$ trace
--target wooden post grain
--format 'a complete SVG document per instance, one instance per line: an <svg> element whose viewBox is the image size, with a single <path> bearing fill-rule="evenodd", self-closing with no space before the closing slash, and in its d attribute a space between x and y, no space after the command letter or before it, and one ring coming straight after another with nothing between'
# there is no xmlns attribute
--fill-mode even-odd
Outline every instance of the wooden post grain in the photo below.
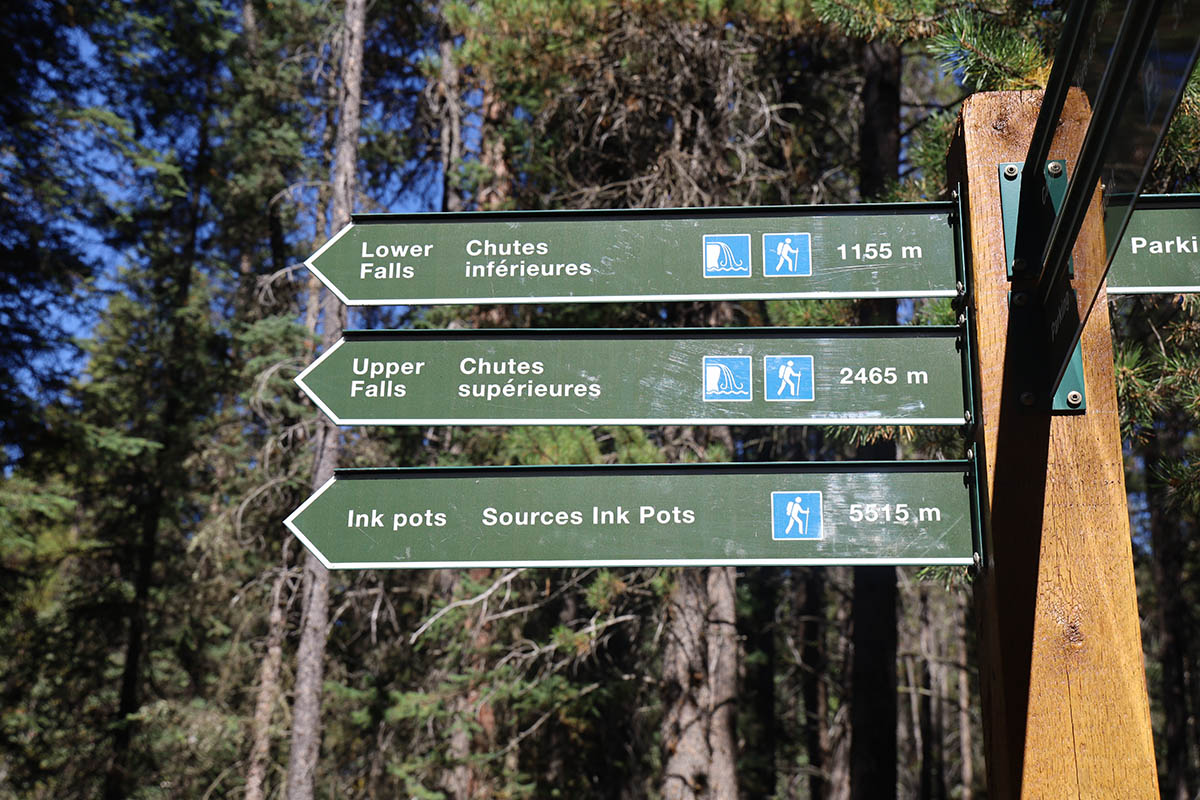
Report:
<svg viewBox="0 0 1200 800"><path fill-rule="evenodd" d="M983 481L986 564L977 582L982 686L990 798L1158 798L1158 786L1140 638L1107 304L1102 294L1082 336L1087 413L1053 416L1022 404L1021 393L1035 389L1029 369L1045 349L1016 346L1007 297L1016 288L1007 279L997 163L1023 161L1041 100L1040 92L974 94L965 101L947 165L952 183L964 193L967 259L977 334L977 440L987 468ZM1050 157L1067 159L1071 174L1090 113L1086 97L1073 90L1064 108ZM1073 252L1077 280L1104 269L1104 247L1099 194L1097 190Z"/></svg>

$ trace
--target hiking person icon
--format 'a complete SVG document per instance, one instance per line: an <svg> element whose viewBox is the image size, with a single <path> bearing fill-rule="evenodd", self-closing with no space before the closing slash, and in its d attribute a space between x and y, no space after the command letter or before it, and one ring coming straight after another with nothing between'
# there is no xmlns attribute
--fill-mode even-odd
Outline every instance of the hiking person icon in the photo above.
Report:
<svg viewBox="0 0 1200 800"><path fill-rule="evenodd" d="M806 232L763 233L762 240L763 271L764 277L777 277L800 278L812 276L811 235Z"/></svg>
<svg viewBox="0 0 1200 800"><path fill-rule="evenodd" d="M773 491L771 495L771 513L772 539L776 541L819 540L823 538L822 523L822 493L818 491Z"/></svg>
<svg viewBox="0 0 1200 800"><path fill-rule="evenodd" d="M763 367L763 384L764 398L769 402L785 402L792 403L813 401L815 397L814 357L810 355L789 354L764 356Z"/></svg>
<svg viewBox="0 0 1200 800"><path fill-rule="evenodd" d="M794 273L796 270L795 256L798 255L799 250L791 245L792 239L787 236L783 241L779 242L775 248L775 252L779 259L774 268L775 272L781 272L784 264L786 261L788 272Z"/></svg>
<svg viewBox="0 0 1200 800"><path fill-rule="evenodd" d="M790 359L780 366L778 372L780 383L777 394L781 396L786 388L791 396L795 397L799 395L799 386L797 381L801 377L801 373L794 368L794 361Z"/></svg>
<svg viewBox="0 0 1200 800"><path fill-rule="evenodd" d="M807 507L803 506L798 498L793 498L787 505L785 511L789 520L783 536L790 536L793 526L798 527L797 534L800 537L805 537L808 524L808 518L810 511Z"/></svg>

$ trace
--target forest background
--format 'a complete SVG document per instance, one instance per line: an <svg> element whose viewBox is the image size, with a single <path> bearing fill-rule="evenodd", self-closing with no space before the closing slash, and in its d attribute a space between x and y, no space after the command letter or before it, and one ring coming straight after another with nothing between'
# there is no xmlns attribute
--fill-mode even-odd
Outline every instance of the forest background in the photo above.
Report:
<svg viewBox="0 0 1200 800"><path fill-rule="evenodd" d="M0 102L0 442L0 797L828 798L981 798L984 780L969 572L902 568L582 569L324 572L281 523L336 466L742 461L962 456L962 438L912 429L538 427L338 429L322 419L291 379L347 326L376 328L921 324L949 320L948 303L773 302L344 309L299 264L357 211L673 207L941 199L945 151L958 102L972 91L1043 86L1065 3L814 0L490 0L432 3L385 0L216 0L77 3L42 0L5 8ZM1200 424L1200 310L1189 296L1111 302L1146 668L1164 799L1200 796L1200 556L1195 432ZM1200 182L1200 84L1193 76L1148 190L1194 191Z"/></svg>

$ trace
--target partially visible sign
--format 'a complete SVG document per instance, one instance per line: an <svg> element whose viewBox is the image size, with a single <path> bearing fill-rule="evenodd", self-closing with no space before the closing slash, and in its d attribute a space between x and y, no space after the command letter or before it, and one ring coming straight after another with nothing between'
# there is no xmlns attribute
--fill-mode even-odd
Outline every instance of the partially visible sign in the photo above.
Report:
<svg viewBox="0 0 1200 800"><path fill-rule="evenodd" d="M645 565L858 564L971 564L974 557L968 463L963 461L646 466L459 468L340 471L286 520L287 525L329 568L547 567Z"/></svg>
<svg viewBox="0 0 1200 800"><path fill-rule="evenodd" d="M337 424L451 425L522 424L873 424L956 425L965 422L962 358L957 349L959 330L953 327L900 326L885 328L566 330L507 330L351 332L298 376L297 383Z"/></svg>
<svg viewBox="0 0 1200 800"><path fill-rule="evenodd" d="M1200 195L1151 195L1140 197L1114 257L1108 277L1108 295L1129 294L1200 292Z"/></svg>
<svg viewBox="0 0 1200 800"><path fill-rule="evenodd" d="M773 207L724 209L516 212L386 215L359 215L306 261L306 265L347 305L706 300L874 297L948 297L956 294L954 239L947 202L842 206Z"/></svg>

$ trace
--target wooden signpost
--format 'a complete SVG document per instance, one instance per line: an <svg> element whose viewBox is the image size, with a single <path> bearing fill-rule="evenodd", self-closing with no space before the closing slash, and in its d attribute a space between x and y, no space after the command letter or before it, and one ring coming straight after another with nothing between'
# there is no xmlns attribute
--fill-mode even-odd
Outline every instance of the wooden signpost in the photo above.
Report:
<svg viewBox="0 0 1200 800"><path fill-rule="evenodd" d="M986 467L982 475L985 565L979 576L980 668L988 746L990 797L1159 797L1140 638L1108 314L1092 315L1081 339L1087 392L1087 413L1054 415L1028 401L1036 390L1036 352L1021 345L1029 341L1011 311L1010 295L1022 289L1007 277L996 164L1023 158L1039 105L1040 93L975 94L965 102L950 162L951 179L961 187L978 352L979 427L976 440ZM1105 265L1099 197L1095 198L1073 252L1075 274L1085 281ZM1086 99L1074 92L1064 108L1051 156L1072 158L1089 119Z"/></svg>

